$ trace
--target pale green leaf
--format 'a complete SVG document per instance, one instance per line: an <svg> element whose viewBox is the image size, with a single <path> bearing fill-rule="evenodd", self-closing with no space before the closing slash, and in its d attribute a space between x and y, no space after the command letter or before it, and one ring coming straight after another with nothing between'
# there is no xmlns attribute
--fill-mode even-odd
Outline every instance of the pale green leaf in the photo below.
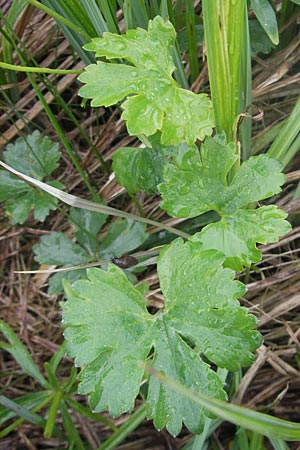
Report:
<svg viewBox="0 0 300 450"><path fill-rule="evenodd" d="M208 396L222 399L226 397L221 381L215 372L202 358L201 353L211 361L230 370L237 370L240 366L249 364L253 359L252 351L261 344L261 336L254 330L257 320L238 304L237 297L245 292L243 285L234 280L234 271L223 268L224 256L213 250L202 251L200 242L184 244L180 238L162 250L158 263L158 274L165 299L165 307L153 316L148 312L141 292L132 286L118 267L110 265L107 272L97 269L88 269L88 280L75 282L74 287L64 286L68 300L64 306L63 322L70 356L74 357L77 366L81 366L79 393L88 394L91 406L96 412L108 409L114 417L132 409L143 377L140 361L151 361L154 368L162 371L168 376ZM204 409L194 407L193 402L184 400L181 396L161 387L155 380L151 380L147 397L148 415L159 429L166 427L174 435L179 434L183 421L193 432L200 432L203 426Z"/></svg>
<svg viewBox="0 0 300 450"><path fill-rule="evenodd" d="M91 407L95 412L109 409L111 415L117 416L124 412L133 409L135 397L137 396L144 371L136 364L140 360L145 360L151 348L153 340L152 329L155 323L152 316L147 312L146 305L142 296L130 283L120 268L110 264L108 272L98 269L87 269L88 280L75 282L73 289L67 289L68 302L64 306L63 324L66 328L64 335L68 343L69 355L75 358L75 365L80 366L85 366L81 373L80 393L89 393Z"/></svg>
<svg viewBox="0 0 300 450"><path fill-rule="evenodd" d="M221 251L227 256L226 265L237 270L241 270L243 265L250 266L251 262L256 262L260 260L261 253L256 247L257 243L268 243L277 241L279 237L289 231L290 227L289 223L284 220L287 214L275 207L263 207L254 211L247 209L249 204L268 198L280 191L285 179L284 175L280 172L281 166L277 160L270 158L266 155L255 156L244 162L231 182L227 181L228 174L237 158L234 145L225 143L220 135L213 138L207 138L199 151L195 146L180 149L175 157L173 162L166 166L163 183L159 187L163 200L161 206L173 217L194 217L212 210L219 214L221 221L208 225L194 238L203 242L204 248L213 248Z"/></svg>
<svg viewBox="0 0 300 450"><path fill-rule="evenodd" d="M264 244L271 243L277 241L279 236L286 234L290 229L290 224L285 219L288 214L274 206L270 205L259 208L255 210L237 210L233 216L228 215L224 215L220 221L216 223L207 225L200 233L196 233L191 239L193 241L202 241L204 249L214 249L219 250L228 256L226 260L226 265L238 272L242 270L244 266L248 267L253 263L261 261L261 251L256 247L255 243Z"/></svg>
<svg viewBox="0 0 300 450"><path fill-rule="evenodd" d="M96 56L115 60L119 58L125 60L130 64L123 64L99 62L88 66L83 74L79 75L79 80L86 84L78 92L82 97L92 99L91 106L109 106L117 103L127 98L122 104L123 111L122 118L127 121L128 134L150 136L158 130L162 132L162 144L178 144L183 141L192 144L198 139L203 139L212 133L213 122L211 104L206 94L197 94L181 88L172 76L175 68L172 55L175 42L175 31L171 23L158 16L154 19L149 21L148 31L142 29L130 30L124 35L104 33L103 38L94 38L91 43L86 45L85 49L96 52Z"/></svg>

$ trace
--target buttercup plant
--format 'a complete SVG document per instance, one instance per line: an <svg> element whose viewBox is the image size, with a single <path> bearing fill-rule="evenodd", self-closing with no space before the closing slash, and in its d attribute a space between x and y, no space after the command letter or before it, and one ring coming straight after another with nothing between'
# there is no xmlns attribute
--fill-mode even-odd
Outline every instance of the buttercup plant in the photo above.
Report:
<svg viewBox="0 0 300 450"><path fill-rule="evenodd" d="M153 148L154 155L165 146L172 146L172 152L162 152L164 158L157 188L163 197L161 205L171 216L187 218L198 216L208 211L216 211L221 219L205 227L185 242L180 238L163 247L158 258L157 268L160 285L165 301L164 308L153 314L148 313L144 299L144 287L133 287L121 270L114 265L110 265L107 272L91 268L87 272L88 279L75 282L72 286L65 282L67 301L64 305L63 320L69 355L75 358L75 364L81 367L79 392L88 395L93 411L109 410L113 417L132 410L142 382L147 377L139 361L146 362L169 378L212 398L227 399L221 380L211 364L233 371L252 363L254 350L261 345L262 339L256 328L256 318L237 302L245 291L244 284L234 280L235 272L261 259L261 252L255 246L276 241L290 229L286 213L271 205L253 209L253 203L270 197L279 192L285 179L280 170L280 163L265 155L256 156L243 163L231 179L229 174L239 157L236 143L226 141L226 134L219 133L213 137L213 116L211 103L206 94L195 94L180 87L172 77L173 70L172 53L175 37L175 30L170 22L157 17L149 22L148 31L140 29L130 30L124 35L106 33L85 46L86 50L94 51L97 57L103 57L114 62L102 61L89 65L79 79L84 85L79 92L82 97L90 99L93 106L108 106L120 102L129 134L135 135L148 144L148 150L130 149L130 155L139 161L140 172L137 182L132 181L133 166L129 164L126 178L128 151L124 151L124 165L120 149L114 162L117 177L125 186L131 185L135 191L143 187L143 180L149 171L149 148ZM165 427L174 435L179 434L183 422L192 432L201 433L208 412L174 392L154 378L150 377L146 399L148 418L152 418L157 429ZM194 143L199 139L203 142L199 149ZM126 61L122 66L116 59Z"/></svg>

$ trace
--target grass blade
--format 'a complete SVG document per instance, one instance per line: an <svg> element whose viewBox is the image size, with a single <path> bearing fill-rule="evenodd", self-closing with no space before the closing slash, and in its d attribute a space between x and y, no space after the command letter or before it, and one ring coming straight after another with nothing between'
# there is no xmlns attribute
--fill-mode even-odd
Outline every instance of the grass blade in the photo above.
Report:
<svg viewBox="0 0 300 450"><path fill-rule="evenodd" d="M255 411L206 396L197 392L192 391L183 385L168 378L162 373L156 371L149 366L145 366L145 370L162 382L183 396L193 401L213 414L236 425L253 431L271 438L290 441L300 441L300 424L279 419L269 415Z"/></svg>
<svg viewBox="0 0 300 450"><path fill-rule="evenodd" d="M9 343L0 342L0 348L2 348L9 352L15 359L20 366L26 374L35 379L43 388L47 389L51 388L48 382L41 373L28 351L8 324L1 320L0 323L0 330L5 336Z"/></svg>
<svg viewBox="0 0 300 450"><path fill-rule="evenodd" d="M289 162L294 155L299 149L299 143L300 123L299 119L300 115L300 97L296 103L288 119L286 120L284 125L277 137L267 152L269 156L277 159L282 162L284 168ZM293 145L293 141L295 141L297 145Z"/></svg>

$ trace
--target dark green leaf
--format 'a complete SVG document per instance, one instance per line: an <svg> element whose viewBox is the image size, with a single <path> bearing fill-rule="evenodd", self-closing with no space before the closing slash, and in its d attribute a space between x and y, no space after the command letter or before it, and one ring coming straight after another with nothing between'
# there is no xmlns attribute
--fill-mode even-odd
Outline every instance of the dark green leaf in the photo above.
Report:
<svg viewBox="0 0 300 450"><path fill-rule="evenodd" d="M269 54L274 47L274 45L260 24L257 20L249 20L249 24L250 40L252 57L259 53Z"/></svg>
<svg viewBox="0 0 300 450"><path fill-rule="evenodd" d="M275 12L270 3L269 0L250 0L251 6L258 20L272 42L276 45L278 44L279 40L277 21Z"/></svg>
<svg viewBox="0 0 300 450"><path fill-rule="evenodd" d="M130 30L124 35L104 33L103 38L96 38L84 48L95 52L97 56L115 60L119 58L128 61L130 65L100 62L87 66L86 71L78 77L85 84L78 93L83 97L92 99L91 106L109 106L117 103L127 98L122 104L123 111L122 118L127 121L128 134L135 135L143 134L147 136L154 134L158 130L162 131L162 144L178 144L183 141L194 143L198 138L203 140L205 136L212 134L213 118L211 104L206 94L195 94L190 91L182 89L171 76L175 68L173 60L173 54L176 34L172 24L158 16L153 20L149 21L148 31L142 29Z"/></svg>
<svg viewBox="0 0 300 450"><path fill-rule="evenodd" d="M43 180L47 176L51 174L58 166L58 161L62 155L58 150L58 144L53 142L47 137L42 137L39 131L34 131L33 133L25 138L21 137L16 140L15 144L8 144L4 153L4 161L17 170L23 173L39 180Z"/></svg>
<svg viewBox="0 0 300 450"><path fill-rule="evenodd" d="M44 221L50 211L57 209L58 200L46 193L36 189L13 175L3 170L0 170L0 201L7 201L6 206L6 212L13 224L18 223L24 223L32 208L34 211L35 220ZM8 144L7 149L4 153L5 162L23 173L41 180L46 176L50 175L57 166L61 154L58 150L58 144L53 144L48 137L42 137L38 131L36 131L26 138L19 138L14 145ZM61 190L64 186L61 183L55 181L47 183Z"/></svg>
<svg viewBox="0 0 300 450"><path fill-rule="evenodd" d="M41 264L56 265L71 265L73 266L85 263L89 261L89 256L81 247L72 241L62 233L58 232L51 232L51 234L42 237L40 243L33 245L33 251L35 255L35 259Z"/></svg>
<svg viewBox="0 0 300 450"><path fill-rule="evenodd" d="M139 222L134 222L128 219L118 219L111 224L105 237L100 246L99 252L102 259L109 259L115 257L119 257L125 253L128 253L140 246L146 240L148 236L146 232L146 225Z"/></svg>
<svg viewBox="0 0 300 450"><path fill-rule="evenodd" d="M84 269L78 269L74 270L66 271L56 273L50 277L48 284L48 294L51 295L57 295L61 293L63 289L62 279L63 281L63 279L67 280L70 284L73 284L77 280L86 278L86 270Z"/></svg>

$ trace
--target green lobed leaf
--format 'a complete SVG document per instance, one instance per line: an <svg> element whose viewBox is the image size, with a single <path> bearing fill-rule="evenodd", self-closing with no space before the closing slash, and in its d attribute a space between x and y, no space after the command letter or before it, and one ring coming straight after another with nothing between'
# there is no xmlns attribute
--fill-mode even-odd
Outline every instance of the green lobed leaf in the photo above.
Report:
<svg viewBox="0 0 300 450"><path fill-rule="evenodd" d="M173 25L158 16L149 22L148 31L140 28L129 30L124 36L105 32L102 38L95 38L83 48L95 52L97 57L104 57L114 60L118 58L126 60L131 65L123 64L99 62L86 67L85 72L78 77L81 82L86 84L78 92L82 97L92 99L91 106L109 106L117 103L127 98L121 105L123 109L122 118L127 121L127 127L129 134L150 136L158 130L162 132L162 143L167 145L178 144L183 141L192 144L198 139L203 140L205 136L212 134L213 118L211 104L206 94L195 94L190 91L182 89L172 77L175 68L172 56L176 37Z"/></svg>
<svg viewBox="0 0 300 450"><path fill-rule="evenodd" d="M46 193L33 188L13 175L3 170L0 170L0 201L6 201L6 212L12 224L17 224L15 223L23 224L27 218L32 208L34 208L34 216L36 220L43 221L47 217L51 210L56 210L59 200ZM54 181L52 182L46 183L60 189L64 187L60 182Z"/></svg>
<svg viewBox="0 0 300 450"><path fill-rule="evenodd" d="M38 131L34 131L33 133L25 138L22 137L16 140L15 144L8 144L7 149L4 153L4 159L6 163L25 174L40 180L49 175L58 167L58 161L61 155L58 149L58 144L54 143L47 137L42 137ZM20 223L24 223L33 208L35 220L44 221L51 210L57 209L58 200L45 192L39 191L6 171L0 169L0 201L6 201L6 212L13 224ZM54 181L46 183L60 189L64 187L62 183Z"/></svg>
<svg viewBox="0 0 300 450"><path fill-rule="evenodd" d="M4 161L17 170L29 176L31 176L39 180L43 180L47 176L51 174L58 166L58 161L61 156L61 152L59 152L57 143L53 143L47 136L43 137L37 130L25 138L22 137L18 138L14 144L8 144L4 153Z"/></svg>
<svg viewBox="0 0 300 450"><path fill-rule="evenodd" d="M100 246L99 252L101 259L108 259L121 256L125 253L128 253L135 249L145 242L148 237L145 224L139 222L135 222L130 219L117 219L110 225L107 233Z"/></svg>
<svg viewBox="0 0 300 450"><path fill-rule="evenodd" d="M281 165L277 160L270 158L266 155L255 156L243 163L230 184L227 180L228 174L237 158L234 144L226 144L221 135L214 138L209 138L203 143L199 152L195 145L181 149L174 158L174 162L167 165L164 174L164 180L159 187L163 200L161 206L173 217L194 217L212 210L217 212L222 220L218 222L210 224L194 237L194 240L200 240L206 249L211 248L222 251L226 256L226 265L236 270L241 270L243 265L248 266L260 260L261 253L256 247L256 243L267 243L277 241L279 237L289 231L290 227L289 223L283 219L288 215L274 206L263 207L253 210L246 209L249 204L268 198L281 191L280 186L284 183L285 177L280 171Z"/></svg>
<svg viewBox="0 0 300 450"><path fill-rule="evenodd" d="M118 267L109 264L108 273L95 268L87 270L88 280L77 281L72 288L66 284L65 289L68 300L64 305L63 320L69 355L75 358L75 365L81 366L79 392L88 395L92 409L96 412L108 409L114 417L132 409L143 378L143 371L139 362L151 358L153 367L185 385L214 398L225 399L226 395L222 388L222 383L215 371L202 358L202 354L211 361L230 370L237 370L240 366L249 364L253 359L252 351L261 344L261 337L255 329L256 319L239 306L236 298L244 293L244 286L234 279L234 271L223 268L224 256L213 250L202 250L202 244L198 242L183 243L182 239L178 239L163 249L158 261L158 274L165 299L165 308L153 315L148 312L141 292L132 286ZM151 379L147 397L148 417L153 419L158 430L166 426L173 435L179 434L183 421L191 431L199 433L203 427L203 415L208 413L203 409L195 407L192 402L160 385L155 379Z"/></svg>
<svg viewBox="0 0 300 450"><path fill-rule="evenodd" d="M89 256L85 250L77 244L73 242L61 232L51 232L50 234L42 237L40 243L33 245L33 251L35 255L35 260L41 264L56 265L79 265L89 261Z"/></svg>

